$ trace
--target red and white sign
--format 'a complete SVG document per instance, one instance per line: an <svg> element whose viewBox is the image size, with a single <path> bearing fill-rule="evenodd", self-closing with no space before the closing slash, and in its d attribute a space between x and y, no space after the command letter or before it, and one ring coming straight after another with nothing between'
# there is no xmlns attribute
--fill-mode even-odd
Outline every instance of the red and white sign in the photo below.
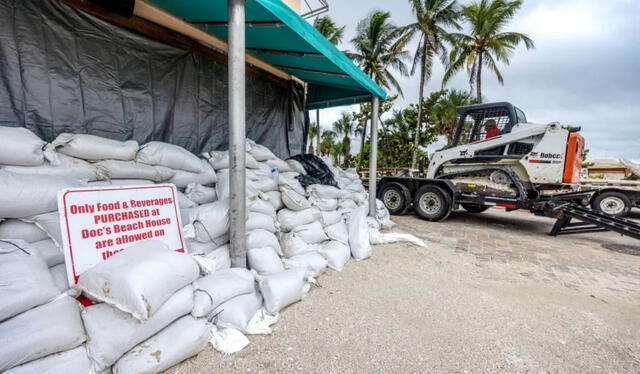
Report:
<svg viewBox="0 0 640 374"><path fill-rule="evenodd" d="M185 248L182 237L179 207L177 203L175 186L171 184L158 185L90 188L74 188L61 190L58 195L58 206L64 249L66 268L70 285L76 284L80 274L113 255L140 241L151 240L159 240L175 251L184 252Z"/></svg>

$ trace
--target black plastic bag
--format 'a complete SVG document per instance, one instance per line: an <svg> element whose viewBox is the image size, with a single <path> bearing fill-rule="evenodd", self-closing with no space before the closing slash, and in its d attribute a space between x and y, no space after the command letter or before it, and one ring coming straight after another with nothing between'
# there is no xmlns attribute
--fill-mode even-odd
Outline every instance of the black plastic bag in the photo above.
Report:
<svg viewBox="0 0 640 374"><path fill-rule="evenodd" d="M312 154L301 154L289 158L297 161L301 163L307 173L306 175L299 175L298 179L304 188L312 184L323 184L333 186L339 188L333 174L329 168L320 157Z"/></svg>

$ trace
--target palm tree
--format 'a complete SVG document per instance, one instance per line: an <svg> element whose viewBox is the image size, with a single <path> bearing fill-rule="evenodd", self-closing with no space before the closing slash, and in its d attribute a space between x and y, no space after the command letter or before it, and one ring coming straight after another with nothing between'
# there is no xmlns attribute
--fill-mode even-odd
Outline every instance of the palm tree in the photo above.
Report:
<svg viewBox="0 0 640 374"><path fill-rule="evenodd" d="M329 16L322 16L315 19L313 26L327 39L333 44L336 45L340 44L342 41L344 31L346 26L338 27Z"/></svg>
<svg viewBox="0 0 640 374"><path fill-rule="evenodd" d="M500 84L504 83L502 75L498 69L497 62L501 62L508 66L510 57L519 44L523 42L527 49L535 48L534 43L528 35L516 32L507 32L503 30L522 5L522 0L480 0L462 8L461 17L471 26L470 34L456 33L450 33L447 38L454 46L449 57L449 62L443 78L443 86L450 80L452 76L466 65L470 85L476 84L477 101L482 101L481 81L482 69L485 64L496 76Z"/></svg>
<svg viewBox="0 0 640 374"><path fill-rule="evenodd" d="M351 140L350 135L352 135L354 131L354 125L353 119L351 113L343 112L340 117L333 125L334 132L339 136L343 136L342 143L343 145L342 150L346 161L346 156L350 153L351 145Z"/></svg>
<svg viewBox="0 0 640 374"><path fill-rule="evenodd" d="M459 15L456 0L410 0L413 12L416 17L416 22L406 26L407 33L409 37L419 36L418 45L414 54L411 74L413 75L419 66L420 74L418 110L412 157L412 168L416 168L417 164L419 135L422 124L422 102L424 94L424 87L431 76L434 55L439 54L444 62L446 55L446 50L444 44L444 40L448 32L444 29L448 27L460 28L457 22Z"/></svg>
<svg viewBox="0 0 640 374"><path fill-rule="evenodd" d="M344 31L346 26L338 27L334 22L329 16L323 16L321 17L317 17L314 22L314 26L319 32L322 35L327 39L334 45L339 45L342 41ZM316 134L317 138L317 149L321 148L320 147L321 138L321 133L319 130ZM320 109L316 109L316 122L319 127L320 124Z"/></svg>
<svg viewBox="0 0 640 374"><path fill-rule="evenodd" d="M441 96L433 106L431 112L431 116L435 124L438 134L446 137L448 145L451 145L457 125L457 114L456 107L461 106L470 105L479 103L479 101L469 92L457 90L451 90L449 91L445 91L443 96Z"/></svg>
<svg viewBox="0 0 640 374"><path fill-rule="evenodd" d="M319 153L324 156L330 154L332 148L335 142L334 143L334 138L336 134L332 131L328 130L324 130L321 135L321 142L319 146Z"/></svg>
<svg viewBox="0 0 640 374"><path fill-rule="evenodd" d="M308 133L309 145L308 149L308 153L314 154L316 149L317 150L319 151L320 130L319 125L314 123L309 126ZM318 142L314 150L313 141L316 138Z"/></svg>
<svg viewBox="0 0 640 374"><path fill-rule="evenodd" d="M410 39L404 32L404 28L397 27L389 21L391 16L389 12L375 11L358 23L355 37L351 40L356 52L346 52L347 56L359 64L363 71L379 85L388 89L393 88L402 95L402 91L398 82L391 72L391 67L403 76L408 76L408 70L405 61L410 57L405 48Z"/></svg>

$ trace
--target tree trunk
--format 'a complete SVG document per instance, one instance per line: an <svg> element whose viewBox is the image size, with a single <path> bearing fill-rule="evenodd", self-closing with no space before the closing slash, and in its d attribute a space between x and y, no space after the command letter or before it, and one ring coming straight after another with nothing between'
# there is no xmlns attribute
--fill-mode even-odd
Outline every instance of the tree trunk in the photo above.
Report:
<svg viewBox="0 0 640 374"><path fill-rule="evenodd" d="M320 147L321 137L320 116L320 112L318 108L316 111L316 125L318 130L317 137L317 144L316 148L318 151L319 154Z"/></svg>
<svg viewBox="0 0 640 374"><path fill-rule="evenodd" d="M369 122L365 120L364 124L364 128L361 135L360 150L360 158L359 167L361 167L366 164L365 163L365 156L364 147L366 138L367 126L367 122Z"/></svg>
<svg viewBox="0 0 640 374"><path fill-rule="evenodd" d="M480 104L482 102L481 81L481 77L483 61L483 52L479 52L478 57L478 65L476 82L477 86L476 88L477 94L477 99Z"/></svg>
<svg viewBox="0 0 640 374"><path fill-rule="evenodd" d="M420 133L421 126L422 112L422 105L424 89L425 79L425 73L426 43L423 49L423 56L421 62L419 92L418 107L417 120L415 132L414 143L412 154L412 167L413 169L417 168L418 149Z"/></svg>

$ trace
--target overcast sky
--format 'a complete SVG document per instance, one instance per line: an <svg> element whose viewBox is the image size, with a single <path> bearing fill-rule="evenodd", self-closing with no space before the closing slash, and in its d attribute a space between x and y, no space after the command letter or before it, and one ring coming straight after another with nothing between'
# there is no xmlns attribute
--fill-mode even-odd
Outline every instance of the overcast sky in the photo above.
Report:
<svg viewBox="0 0 640 374"><path fill-rule="evenodd" d="M524 110L530 122L544 123L558 121L563 124L582 126L582 133L590 150L590 158L625 158L640 160L640 47L640 0L525 0L522 8L507 30L527 33L535 41L536 49L528 51L522 47L515 52L509 66L499 66L506 82L502 87L488 71L483 74L483 93L487 101L508 101ZM390 11L394 22L398 25L410 24L413 18L408 1L398 0L329 0L330 7L329 14L338 25L346 25L345 38L340 50L352 48L349 41L354 35L357 22L374 9ZM397 101L398 107L417 102L418 77L399 78L405 96ZM357 110L357 106L321 110L321 124L328 129L339 116L340 112ZM444 68L437 62L431 80L426 87L427 93L440 87ZM446 87L469 90L466 71L461 71ZM415 42L409 48L415 51Z"/></svg>

